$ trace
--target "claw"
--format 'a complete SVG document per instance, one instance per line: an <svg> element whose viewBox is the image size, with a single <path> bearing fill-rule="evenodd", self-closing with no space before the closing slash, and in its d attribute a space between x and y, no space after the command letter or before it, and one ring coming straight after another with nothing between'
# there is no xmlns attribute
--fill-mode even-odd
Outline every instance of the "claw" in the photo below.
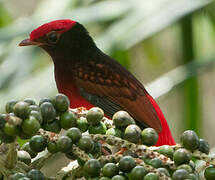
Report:
<svg viewBox="0 0 215 180"><path fill-rule="evenodd" d="M124 152L128 150L125 148L121 148L120 151L117 152L116 155L120 155L124 153Z"/></svg>

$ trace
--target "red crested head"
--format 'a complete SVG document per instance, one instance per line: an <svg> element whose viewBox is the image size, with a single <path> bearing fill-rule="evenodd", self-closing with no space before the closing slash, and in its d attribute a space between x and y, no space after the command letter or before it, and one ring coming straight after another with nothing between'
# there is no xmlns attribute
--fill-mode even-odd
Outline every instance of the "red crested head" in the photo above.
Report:
<svg viewBox="0 0 215 180"><path fill-rule="evenodd" d="M52 21L48 23L46 23L33 30L30 34L30 40L34 40L43 36L51 31L58 31L58 33L62 33L67 31L73 27L76 23L76 22L69 19L65 19L63 20L58 20Z"/></svg>
<svg viewBox="0 0 215 180"><path fill-rule="evenodd" d="M50 54L49 55L54 59L55 62L56 57L65 57L60 59L65 59L66 55L70 60L72 56L78 57L83 56L91 56L90 53L92 53L97 48L93 40L87 31L84 26L77 22L69 19L64 19L62 20L57 20L46 23L33 30L30 34L30 37L20 42L19 46L27 46L34 45L40 47Z"/></svg>

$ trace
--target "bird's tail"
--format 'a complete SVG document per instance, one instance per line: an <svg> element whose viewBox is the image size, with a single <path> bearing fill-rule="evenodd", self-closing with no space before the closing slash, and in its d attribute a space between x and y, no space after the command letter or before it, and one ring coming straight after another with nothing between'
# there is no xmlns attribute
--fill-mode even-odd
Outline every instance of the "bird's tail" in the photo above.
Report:
<svg viewBox="0 0 215 180"><path fill-rule="evenodd" d="M155 109L156 112L159 118L162 125L162 130L159 134L159 138L157 143L156 146L167 145L174 145L176 144L174 138L173 138L167 122L161 110L158 105L152 97L148 94L147 95L151 103Z"/></svg>

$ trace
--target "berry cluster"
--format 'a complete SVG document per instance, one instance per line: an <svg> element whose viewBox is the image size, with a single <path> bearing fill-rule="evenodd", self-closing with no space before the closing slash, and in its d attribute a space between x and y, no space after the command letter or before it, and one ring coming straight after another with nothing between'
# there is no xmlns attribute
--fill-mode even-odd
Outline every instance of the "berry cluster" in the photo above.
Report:
<svg viewBox="0 0 215 180"><path fill-rule="evenodd" d="M22 101L9 101L6 105L6 114L0 114L0 153L7 146L6 159L10 156L15 157L15 164L7 168L6 164L0 164L0 179L6 177L15 180L26 180L30 179L35 180L42 180L46 178L40 170L41 165L37 167L34 158L41 152L47 150L49 155L47 158L57 153L63 153L66 157L72 161L77 160L77 167L73 167L70 171L66 172L62 178L71 177L74 179L85 177L85 179L106 180L110 179L117 180L131 180L135 179L140 180L152 180L165 179L182 180L187 179L196 180L201 178L196 164L197 160L203 160L206 162L203 168L205 179L210 180L215 179L215 159L208 156L209 152L209 144L204 140L199 138L195 132L190 130L184 132L181 136L181 143L174 146L166 146L154 147L158 139L158 134L154 129L150 128L141 129L127 112L123 111L116 112L112 117L112 121L104 117L104 111L97 107L91 108L89 111L83 108L69 109L70 102L66 96L62 94L58 94L53 98L42 98L38 104L33 100L28 98ZM27 142L21 146L16 144L18 139L22 139ZM6 158L0 154L0 160ZM14 143L16 146L9 146ZM9 170L5 172L4 168Z"/></svg>

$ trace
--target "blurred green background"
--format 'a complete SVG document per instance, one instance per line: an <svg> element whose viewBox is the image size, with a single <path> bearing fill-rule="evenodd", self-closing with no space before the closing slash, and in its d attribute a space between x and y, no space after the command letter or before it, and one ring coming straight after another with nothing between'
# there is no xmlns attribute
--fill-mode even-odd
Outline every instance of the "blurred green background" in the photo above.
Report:
<svg viewBox="0 0 215 180"><path fill-rule="evenodd" d="M20 41L27 37L30 32L38 26L49 21L65 18L69 18L78 21L86 26L88 30L95 40L98 46L105 52L115 58L141 81L149 92L157 101L163 111L175 138L178 141L179 134L186 129L193 129L197 131L200 136L208 140L212 148L215 144L214 137L215 117L215 45L215 4L209 0L119 0L18 0L0 0L0 111L4 111L4 104L11 99L21 99L27 97L32 97L36 99L56 93L56 88L53 73L53 65L49 56L40 49L35 47L30 47L22 48L17 46Z"/></svg>

